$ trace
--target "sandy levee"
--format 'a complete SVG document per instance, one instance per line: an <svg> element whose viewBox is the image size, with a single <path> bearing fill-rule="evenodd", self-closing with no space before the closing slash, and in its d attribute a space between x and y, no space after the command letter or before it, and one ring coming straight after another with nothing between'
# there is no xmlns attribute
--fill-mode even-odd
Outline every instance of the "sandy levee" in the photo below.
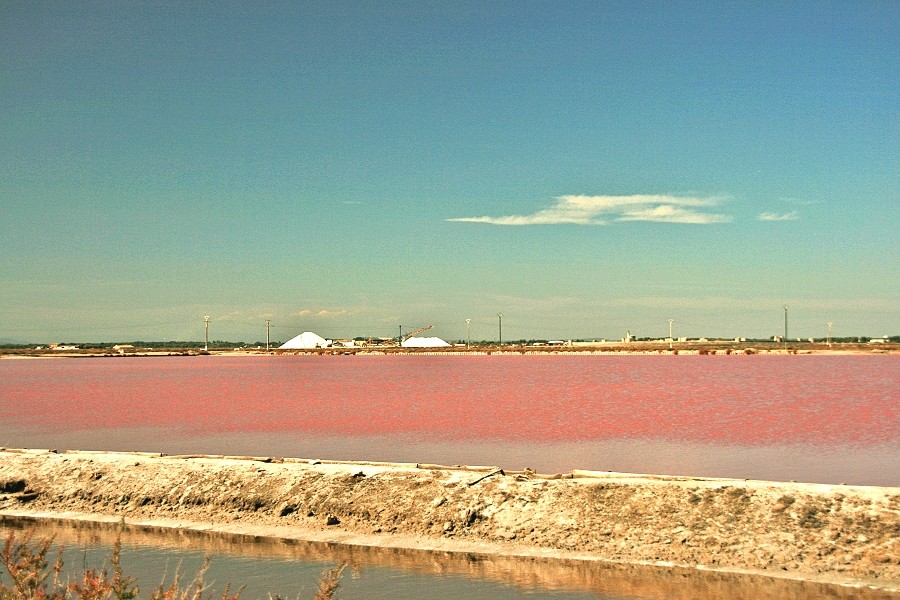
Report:
<svg viewBox="0 0 900 600"><path fill-rule="evenodd" d="M860 585L900 591L900 488L809 484L586 472L546 475L529 472L507 472L491 467L453 467L434 465L335 462L297 459L158 455L143 453L64 452L8 449L0 451L0 515L125 519L128 523L374 546L670 565Z"/></svg>

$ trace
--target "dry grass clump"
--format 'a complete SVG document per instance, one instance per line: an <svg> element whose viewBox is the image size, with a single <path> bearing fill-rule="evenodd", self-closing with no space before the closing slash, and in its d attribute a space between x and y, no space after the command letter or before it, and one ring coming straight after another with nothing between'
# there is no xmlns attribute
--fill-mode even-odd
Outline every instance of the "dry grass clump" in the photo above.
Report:
<svg viewBox="0 0 900 600"><path fill-rule="evenodd" d="M346 565L340 565L331 569L327 570L322 574L314 600L331 600L334 596L339 586L339 582Z"/></svg>
<svg viewBox="0 0 900 600"><path fill-rule="evenodd" d="M29 532L18 538L13 532L9 534L0 553L0 562L11 579L11 584L7 586L0 570L0 600L139 600L140 589L135 585L135 578L124 576L120 563L120 539L116 540L110 560L112 573L107 569L87 569L74 581L64 582L61 577L63 564L61 547L51 565L50 556L53 538L33 540L33 532ZM210 600L204 577L209 565L209 558L189 583L183 584L181 574L177 572L169 584L162 583L149 595L149 600ZM314 600L334 600L344 568L343 565L324 571L320 578ZM243 587L232 594L227 584L217 600L240 600ZM270 600L283 600L277 596L272 596Z"/></svg>

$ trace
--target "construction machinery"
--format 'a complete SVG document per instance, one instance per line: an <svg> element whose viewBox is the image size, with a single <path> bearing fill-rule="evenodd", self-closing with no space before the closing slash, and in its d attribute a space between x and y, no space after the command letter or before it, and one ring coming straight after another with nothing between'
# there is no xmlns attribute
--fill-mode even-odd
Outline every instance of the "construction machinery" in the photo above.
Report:
<svg viewBox="0 0 900 600"><path fill-rule="evenodd" d="M415 330L413 332L404 334L400 340L401 344L407 340L425 331L432 329L434 325L428 325Z"/></svg>

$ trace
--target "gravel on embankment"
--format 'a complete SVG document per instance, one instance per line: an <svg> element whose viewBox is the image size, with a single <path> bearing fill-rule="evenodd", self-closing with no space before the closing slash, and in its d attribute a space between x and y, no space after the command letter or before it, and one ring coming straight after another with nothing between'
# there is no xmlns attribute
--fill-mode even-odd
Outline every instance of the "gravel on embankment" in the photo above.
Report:
<svg viewBox="0 0 900 600"><path fill-rule="evenodd" d="M0 515L69 518L123 519L133 525L167 526L359 545L685 566L900 590L900 488L677 477L576 471L559 475L503 471L495 468L383 463L359 463L290 459L0 449Z"/></svg>

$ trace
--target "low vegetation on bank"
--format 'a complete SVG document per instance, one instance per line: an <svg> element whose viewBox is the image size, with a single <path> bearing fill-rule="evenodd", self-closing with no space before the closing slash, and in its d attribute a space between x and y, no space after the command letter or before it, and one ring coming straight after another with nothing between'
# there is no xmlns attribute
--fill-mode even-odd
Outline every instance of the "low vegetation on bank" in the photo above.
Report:
<svg viewBox="0 0 900 600"><path fill-rule="evenodd" d="M0 553L0 562L5 571L0 573L0 600L139 600L140 592L135 578L124 575L120 562L120 540L116 541L109 561L111 568L87 568L76 577L68 579L63 576L62 547L52 558L53 538L33 539L33 533L26 533L20 537L10 532ZM185 583L177 570L170 583L162 582L149 595L149 600L212 600L204 578L209 563L208 559L189 583ZM329 600L334 599L344 567L341 565L323 572L313 600ZM232 593L230 585L226 585L217 600L239 600L243 587ZM4 574L9 576L10 584L6 585ZM284 600L275 595L269 600Z"/></svg>

